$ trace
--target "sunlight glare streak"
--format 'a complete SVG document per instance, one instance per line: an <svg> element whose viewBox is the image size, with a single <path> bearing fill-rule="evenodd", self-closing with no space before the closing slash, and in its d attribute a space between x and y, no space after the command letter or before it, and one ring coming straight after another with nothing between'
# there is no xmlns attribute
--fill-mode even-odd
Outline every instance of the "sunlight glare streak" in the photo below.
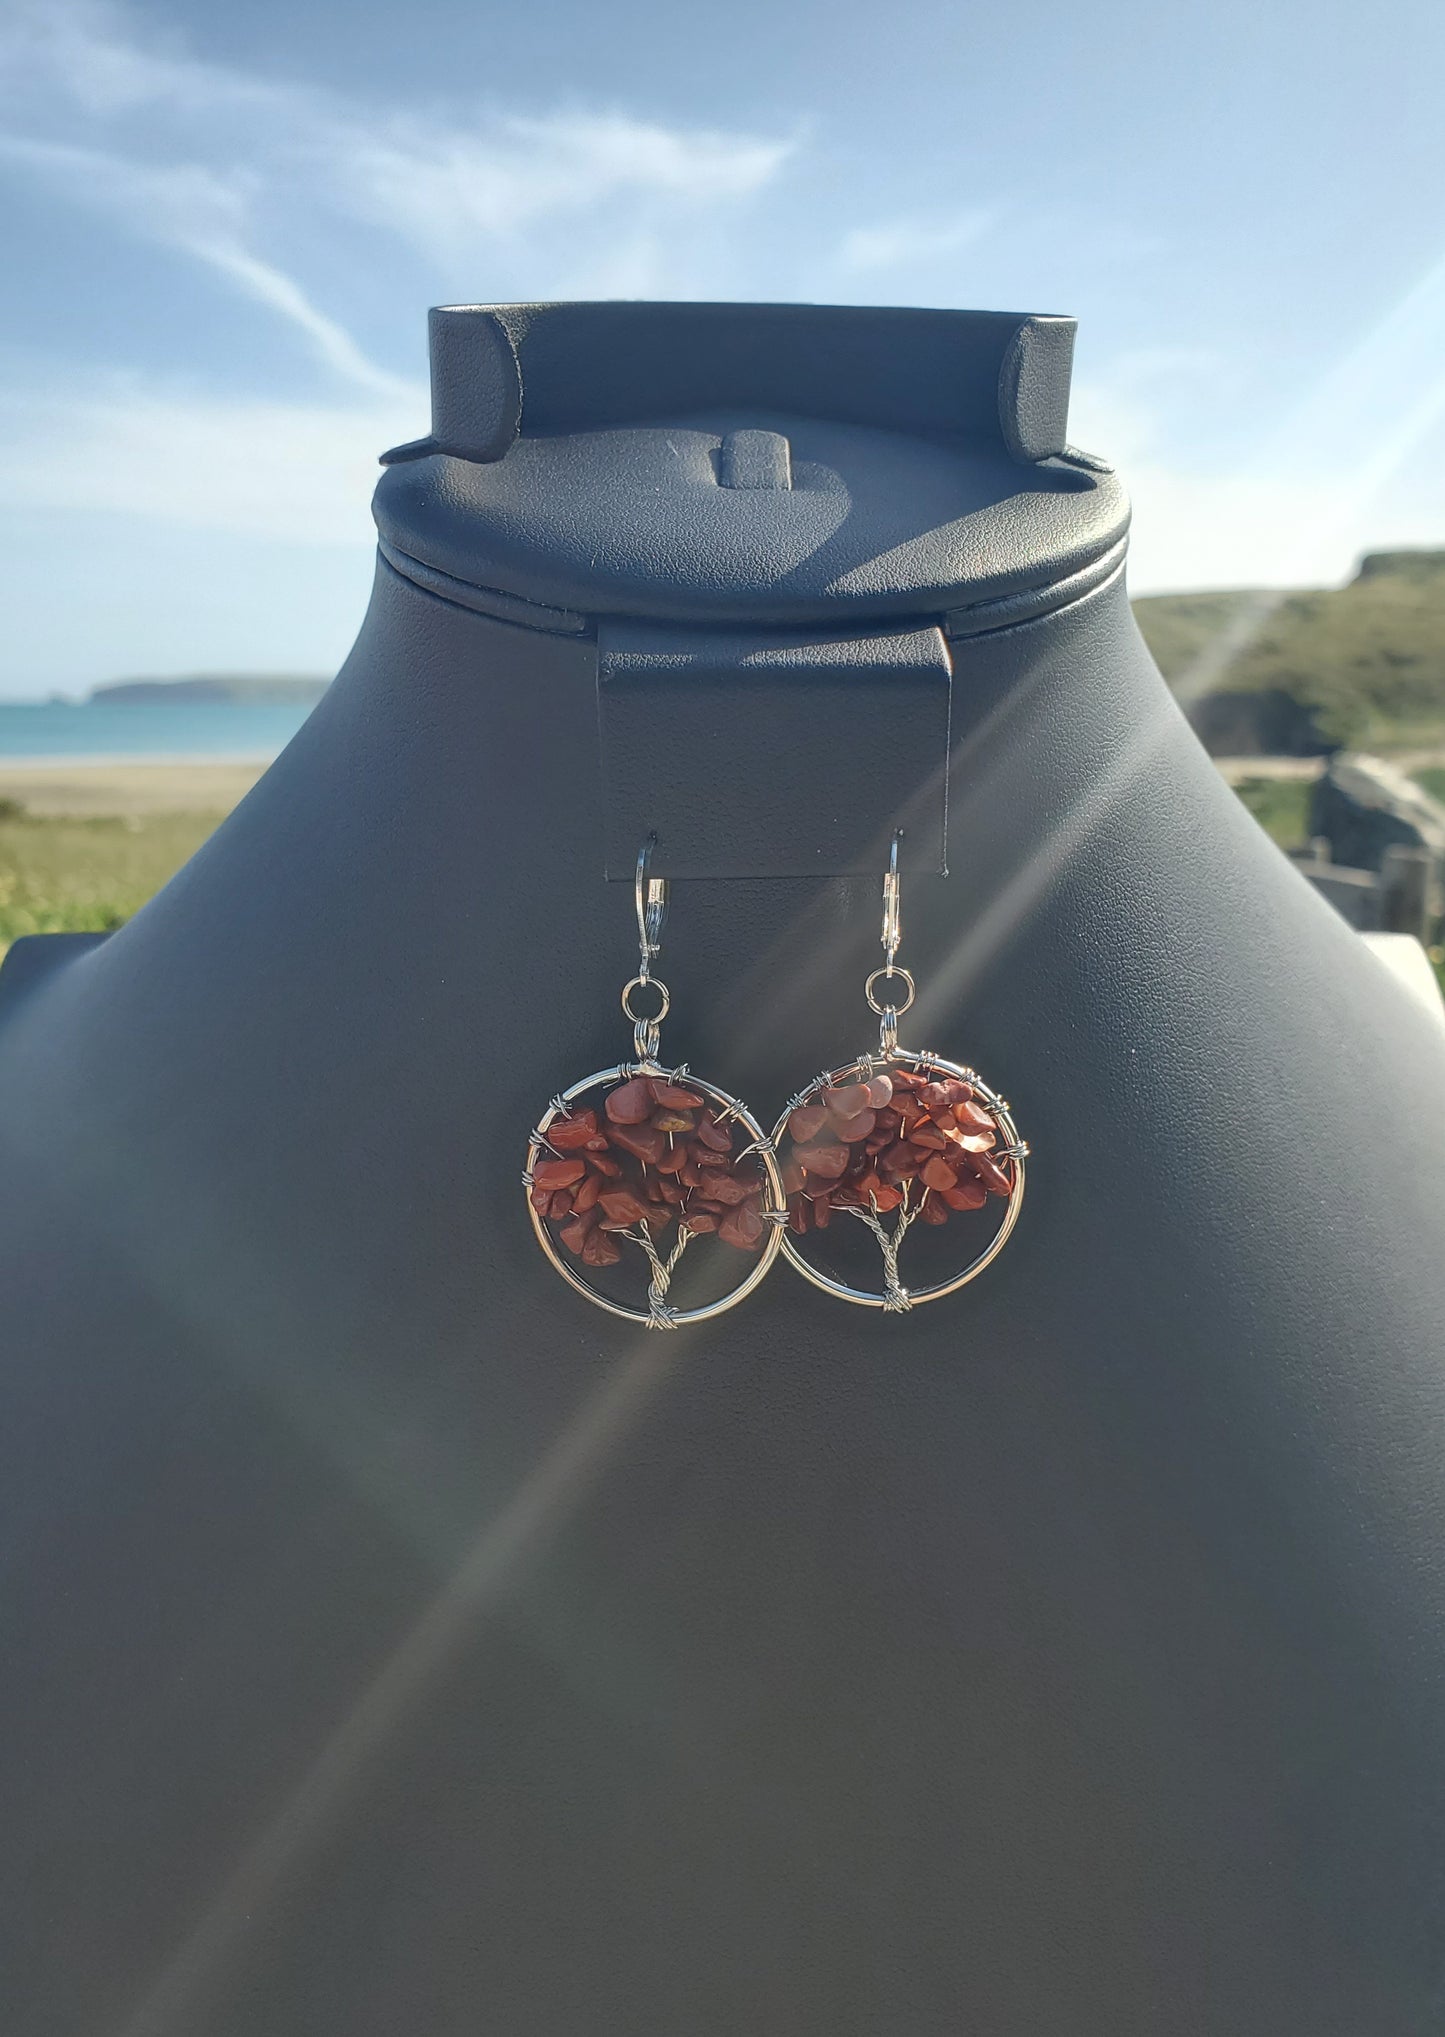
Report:
<svg viewBox="0 0 1445 2037"><path fill-rule="evenodd" d="M243 1852L203 1913L119 2030L116 2037L159 2037L193 2030L197 1996L255 1925L287 1876L318 1841L359 1783L366 1763L399 1726L486 1608L503 1596L520 1564L577 1509L623 1440L676 1369L678 1351L667 1339L653 1338L633 1349L587 1400L505 1505L480 1533L453 1575L386 1660L321 1748L288 1799Z"/></svg>
<svg viewBox="0 0 1445 2037"><path fill-rule="evenodd" d="M915 1008L920 1037L930 1036L940 1020L953 1021L956 1013L966 1007L972 984L982 976L1097 828L1116 812L1128 787L1147 773L1156 757L1167 750L1178 729L1173 709L1161 698L1158 712L1140 727L1109 765L1053 823L1011 877L984 902L925 985L921 986Z"/></svg>
<svg viewBox="0 0 1445 2037"><path fill-rule="evenodd" d="M1438 260L1337 363L1320 376L1267 443L1255 465L1297 467L1299 455L1333 451L1343 466L1338 482L1320 488L1314 513L1301 518L1289 535L1278 577L1289 583L1309 583L1312 562L1341 539L1445 417L1445 371L1438 367L1445 335L1445 261ZM1289 592L1263 590L1253 593L1173 682L1176 696L1185 708L1218 687L1228 672L1259 638ZM1350 464L1341 451L1352 433L1366 442Z"/></svg>

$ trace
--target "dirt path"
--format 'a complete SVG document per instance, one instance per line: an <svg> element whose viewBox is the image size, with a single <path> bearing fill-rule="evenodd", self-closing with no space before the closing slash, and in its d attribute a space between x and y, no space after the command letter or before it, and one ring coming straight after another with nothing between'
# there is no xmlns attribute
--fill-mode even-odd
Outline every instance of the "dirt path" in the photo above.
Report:
<svg viewBox="0 0 1445 2037"><path fill-rule="evenodd" d="M268 768L265 760L152 761L121 759L52 758L27 759L0 758L0 799L14 799L36 816L135 816L166 812L227 813Z"/></svg>
<svg viewBox="0 0 1445 2037"><path fill-rule="evenodd" d="M1244 757L1219 757L1214 760L1221 774L1233 785L1250 779L1313 780L1324 768L1325 759L1285 756L1248 756ZM1445 765L1445 745L1377 753L1408 775L1422 768Z"/></svg>

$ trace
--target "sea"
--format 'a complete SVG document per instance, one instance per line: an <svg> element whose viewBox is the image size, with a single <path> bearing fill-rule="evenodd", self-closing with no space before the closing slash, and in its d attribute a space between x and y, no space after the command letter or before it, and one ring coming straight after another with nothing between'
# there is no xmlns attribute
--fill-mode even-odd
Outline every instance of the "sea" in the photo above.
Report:
<svg viewBox="0 0 1445 2037"><path fill-rule="evenodd" d="M0 761L49 759L66 760L127 758L134 760L270 759L280 752L312 712L312 703L267 703L216 701L108 703L99 701L0 702Z"/></svg>

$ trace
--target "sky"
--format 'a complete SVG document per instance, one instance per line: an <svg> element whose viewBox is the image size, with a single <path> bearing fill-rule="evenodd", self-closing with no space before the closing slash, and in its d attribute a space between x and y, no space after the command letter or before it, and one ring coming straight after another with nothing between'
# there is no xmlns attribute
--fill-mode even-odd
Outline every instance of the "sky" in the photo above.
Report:
<svg viewBox="0 0 1445 2037"><path fill-rule="evenodd" d="M1134 501L1132 590L1339 583L1362 550L1445 542L1445 7L1429 4L1015 0L1008 8L917 0L734 0L724 9L659 0L507 0L233 0L225 7L183 1L0 0L0 698L79 692L113 678L213 671L332 672L346 654L366 606L374 540L368 505L380 449L426 430L425 309L434 302L609 296L903 303L1071 313L1080 319L1071 437L1119 465Z"/></svg>

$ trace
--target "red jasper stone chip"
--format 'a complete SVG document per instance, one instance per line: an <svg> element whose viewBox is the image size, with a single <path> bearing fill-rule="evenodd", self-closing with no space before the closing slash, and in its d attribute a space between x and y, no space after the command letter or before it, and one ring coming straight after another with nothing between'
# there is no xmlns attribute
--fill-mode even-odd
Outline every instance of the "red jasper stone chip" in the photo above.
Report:
<svg viewBox="0 0 1445 2037"><path fill-rule="evenodd" d="M852 1207L882 1214L898 1209L907 1190L922 1222L946 1224L951 1213L983 1208L990 1196L1006 1199L1013 1189L1013 1160L998 1157L999 1128L969 1082L937 1072L894 1069L868 1080L827 1086L790 1113L779 1157L791 1228L796 1235L828 1225L835 1211Z"/></svg>
<svg viewBox="0 0 1445 2037"><path fill-rule="evenodd" d="M531 1202L564 1249L590 1267L612 1266L622 1258L622 1234L644 1224L653 1232L675 1225L698 1236L715 1235L737 1250L757 1252L766 1237L763 1175L754 1156L743 1157L736 1120L724 1118L705 1096L668 1077L639 1075L622 1080L608 1091L599 1110L578 1104L554 1115L545 1132L546 1147L531 1161ZM847 1149L839 1144L840 1166L847 1165Z"/></svg>
<svg viewBox="0 0 1445 2037"><path fill-rule="evenodd" d="M658 1107L649 1083L643 1077L622 1082L608 1094L605 1103L606 1117L614 1124L638 1124L647 1121Z"/></svg>

